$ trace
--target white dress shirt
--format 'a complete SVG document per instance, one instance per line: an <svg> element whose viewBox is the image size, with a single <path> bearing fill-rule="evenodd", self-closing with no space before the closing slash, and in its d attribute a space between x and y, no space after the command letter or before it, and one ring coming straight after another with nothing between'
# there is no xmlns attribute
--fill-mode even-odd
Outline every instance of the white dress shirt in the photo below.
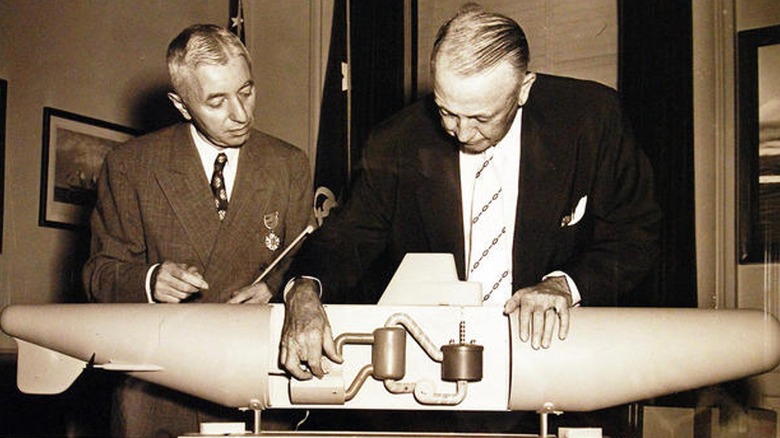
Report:
<svg viewBox="0 0 780 438"><path fill-rule="evenodd" d="M485 160L486 155L492 152L495 155L491 165L495 165L502 185L502 192L504 215L504 222L507 231L508 245L504 246L505 252L504 257L510 270L507 280L512 282L512 259L513 243L516 220L517 200L518 195L521 148L522 107L519 108L508 132L495 146L480 154L471 154L461 151L459 155L462 200L465 260L469 260L470 249L471 211L474 184L476 172ZM560 271L554 271L545 276L565 276L572 295L572 304L578 304L580 300L580 295L575 283L568 275ZM502 306L508 297L500 297L504 299L491 299L490 303Z"/></svg>
<svg viewBox="0 0 780 438"><path fill-rule="evenodd" d="M224 148L220 150L201 137L198 133L194 125L190 124L190 132L202 162L207 181L211 182L215 161L219 153L225 153L227 157L227 161L223 170L223 174L228 200L230 200L232 191L236 176L240 152L241 148Z"/></svg>

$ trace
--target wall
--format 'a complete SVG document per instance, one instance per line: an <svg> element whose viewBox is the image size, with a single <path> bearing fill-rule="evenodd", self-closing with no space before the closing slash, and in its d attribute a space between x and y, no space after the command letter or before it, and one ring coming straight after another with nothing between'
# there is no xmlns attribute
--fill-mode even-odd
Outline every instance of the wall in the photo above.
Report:
<svg viewBox="0 0 780 438"><path fill-rule="evenodd" d="M737 269L737 279L736 302L738 307L765 309L780 317L780 263L767 264L739 265ZM772 26L780 24L780 3L775 0L755 0L745 1L735 1L736 9L736 31ZM780 412L780 367L773 372L764 375L756 381L763 393L763 404ZM779 420L777 437L780 437L780 422Z"/></svg>
<svg viewBox="0 0 780 438"><path fill-rule="evenodd" d="M481 0L480 4L486 9L503 13L517 21L526 33L530 50L530 70L594 80L615 88L617 83L618 30L617 25L617 2L613 0L589 0L585 2L570 0L531 0L520 2L513 0ZM429 57L438 28L457 11L464 1L460 0L419 0L418 5L419 27L418 47L419 89L421 93L430 90Z"/></svg>
<svg viewBox="0 0 780 438"><path fill-rule="evenodd" d="M735 42L738 31L780 24L780 4L775 0L711 0L693 2L694 20L694 89L697 265L700 307L764 309L778 315L780 295L780 265L772 264L738 265L737 260L737 184L736 162L737 158L735 93L737 82L735 72L737 56ZM780 372L776 370L751 381L760 392L760 405L780 411Z"/></svg>
<svg viewBox="0 0 780 438"><path fill-rule="evenodd" d="M83 233L38 226L42 146L42 107L47 106L135 128L150 127L171 116L164 94L167 82L164 55L168 43L183 27L196 22L228 23L228 0L190 0L118 1L56 0L46 1L0 0L0 77L8 81L8 90L3 247L0 256L0 306L8 304L77 301L83 299L80 293L80 266L89 251ZM13 343L3 335L0 339L0 350L13 348Z"/></svg>
<svg viewBox="0 0 780 438"><path fill-rule="evenodd" d="M326 62L332 10L332 0L286 0L282 2L271 0L245 0L244 5L247 24L247 46L253 56L258 95L256 127L302 148L312 157L316 146L317 122L319 115L319 95L321 91L320 63Z"/></svg>

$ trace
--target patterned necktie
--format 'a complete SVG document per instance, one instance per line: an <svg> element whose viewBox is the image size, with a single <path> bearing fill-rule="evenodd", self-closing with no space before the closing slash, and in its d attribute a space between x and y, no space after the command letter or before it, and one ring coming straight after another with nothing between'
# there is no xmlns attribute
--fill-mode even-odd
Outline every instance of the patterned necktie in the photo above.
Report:
<svg viewBox="0 0 780 438"><path fill-rule="evenodd" d="M508 279L509 269L505 248L507 244L507 234L504 219L502 189L491 153L487 157L476 173L473 194L471 215L470 251L468 281L481 282L483 292L483 303L489 304L502 305L510 295L511 286Z"/></svg>
<svg viewBox="0 0 780 438"><path fill-rule="evenodd" d="M211 188L214 196L215 206L219 216L220 220L224 220L226 213L228 202L224 179L223 170L227 161L227 157L225 153L220 153L217 157L214 164L214 168L211 180Z"/></svg>

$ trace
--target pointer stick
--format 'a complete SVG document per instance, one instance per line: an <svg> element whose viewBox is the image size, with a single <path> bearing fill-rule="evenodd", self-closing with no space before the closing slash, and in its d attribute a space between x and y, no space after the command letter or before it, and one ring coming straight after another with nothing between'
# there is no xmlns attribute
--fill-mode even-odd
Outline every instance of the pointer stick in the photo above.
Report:
<svg viewBox="0 0 780 438"><path fill-rule="evenodd" d="M263 280L266 275L292 250L295 246L309 234L313 232L316 228L312 225L308 225L295 239L292 243L285 248L282 252L255 280L252 284L253 286Z"/></svg>

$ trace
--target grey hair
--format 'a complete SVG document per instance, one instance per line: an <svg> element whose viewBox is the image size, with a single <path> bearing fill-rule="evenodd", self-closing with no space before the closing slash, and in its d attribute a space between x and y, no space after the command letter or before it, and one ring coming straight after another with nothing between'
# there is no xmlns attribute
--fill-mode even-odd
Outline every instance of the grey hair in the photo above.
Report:
<svg viewBox="0 0 780 438"><path fill-rule="evenodd" d="M171 83L175 92L180 95L186 92L185 83L187 70L192 69L202 64L215 65L224 65L236 57L244 57L251 71L252 65L249 53L244 45L237 36L225 28L212 24L195 24L185 29L176 37L172 40L168 47L166 58Z"/></svg>
<svg viewBox="0 0 780 438"><path fill-rule="evenodd" d="M436 37L431 55L431 68L435 74L436 61L443 57L449 62L449 66L462 75L477 73L492 67L505 60L510 62L520 73L526 73L529 61L529 49L526 37L521 27L512 19L501 14L488 12L476 3L468 3L440 28Z"/></svg>

